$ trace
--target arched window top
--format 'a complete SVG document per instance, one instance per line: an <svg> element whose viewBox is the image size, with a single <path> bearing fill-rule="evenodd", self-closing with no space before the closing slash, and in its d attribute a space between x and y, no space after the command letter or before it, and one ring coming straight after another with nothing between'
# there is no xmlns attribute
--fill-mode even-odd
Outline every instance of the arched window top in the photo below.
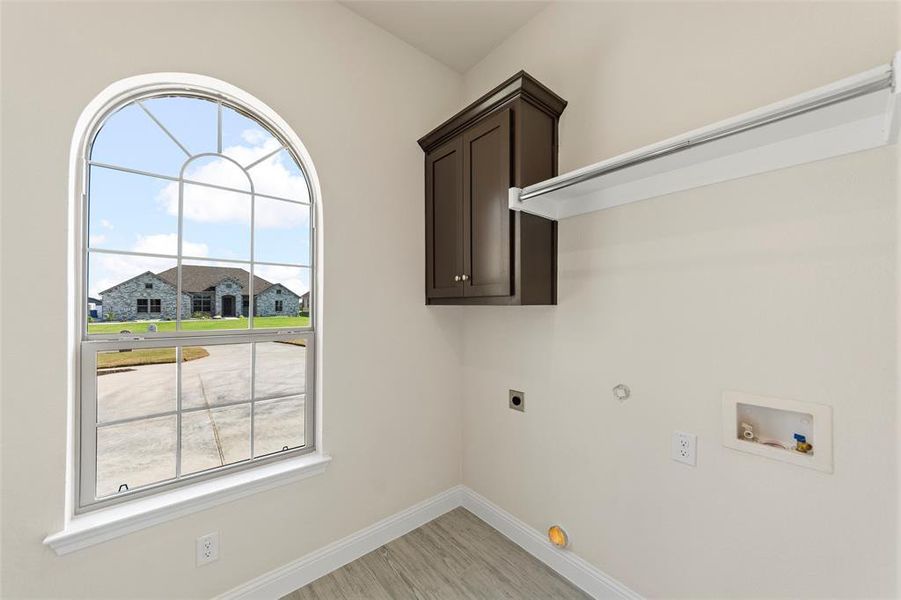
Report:
<svg viewBox="0 0 901 600"><path fill-rule="evenodd" d="M117 108L103 120L96 132L89 149L89 158L92 163L114 166L164 177L179 177L189 181L203 182L248 191L248 178L257 194L310 203L311 197L308 179L290 144L264 122L262 116L250 117L248 112L226 102L194 93L163 93L133 100Z"/></svg>

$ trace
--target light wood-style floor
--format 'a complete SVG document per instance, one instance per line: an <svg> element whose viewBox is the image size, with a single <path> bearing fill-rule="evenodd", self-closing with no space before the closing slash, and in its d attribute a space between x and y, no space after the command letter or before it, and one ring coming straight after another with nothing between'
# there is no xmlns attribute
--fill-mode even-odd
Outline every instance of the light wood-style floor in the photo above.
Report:
<svg viewBox="0 0 901 600"><path fill-rule="evenodd" d="M575 599L584 600L589 597L488 525L463 508L458 508L288 595L282 600L388 600L531 599L538 600Z"/></svg>

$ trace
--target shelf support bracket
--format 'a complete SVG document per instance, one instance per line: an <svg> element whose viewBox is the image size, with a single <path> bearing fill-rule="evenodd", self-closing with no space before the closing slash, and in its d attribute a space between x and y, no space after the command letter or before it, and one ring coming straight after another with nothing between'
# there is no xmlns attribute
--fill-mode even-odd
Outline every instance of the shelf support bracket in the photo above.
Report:
<svg viewBox="0 0 901 600"><path fill-rule="evenodd" d="M901 82L899 82L899 76L901 76L901 49L894 54L891 64L892 78L892 92L898 95L901 90Z"/></svg>
<svg viewBox="0 0 901 600"><path fill-rule="evenodd" d="M898 143L899 133L899 128L901 128L901 119L899 119L901 111L901 80L901 50L895 53L891 65L891 93L889 97L885 123L886 131L886 143L891 145Z"/></svg>
<svg viewBox="0 0 901 600"><path fill-rule="evenodd" d="M542 217L554 221L558 220L558 213L557 204L553 201L548 201L544 198L539 197L526 200L521 200L522 188L510 187L508 193L508 206L510 210L522 212Z"/></svg>

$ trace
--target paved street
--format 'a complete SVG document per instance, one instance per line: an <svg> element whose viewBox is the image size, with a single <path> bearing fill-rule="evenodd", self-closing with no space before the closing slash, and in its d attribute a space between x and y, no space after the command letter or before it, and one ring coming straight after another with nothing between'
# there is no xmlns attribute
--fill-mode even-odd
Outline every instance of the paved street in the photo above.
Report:
<svg viewBox="0 0 901 600"><path fill-rule="evenodd" d="M182 414L182 473L191 473L247 459L250 455L251 405L221 406L251 399L251 344L204 346L210 356L182 363L182 409L198 409ZM257 344L255 394L257 401L253 417L255 433L254 452L256 456L302 445L306 348L272 341ZM97 486L100 497L116 492L123 482L131 488L173 477L176 469L177 422L175 416L165 416L98 428ZM176 408L176 364L140 366L97 376L98 422L104 423L170 411Z"/></svg>

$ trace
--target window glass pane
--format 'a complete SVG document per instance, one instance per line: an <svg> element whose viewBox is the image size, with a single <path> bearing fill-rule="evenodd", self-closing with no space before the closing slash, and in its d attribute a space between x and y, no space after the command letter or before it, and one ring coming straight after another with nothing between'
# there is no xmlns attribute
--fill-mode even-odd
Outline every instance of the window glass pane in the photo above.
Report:
<svg viewBox="0 0 901 600"><path fill-rule="evenodd" d="M217 106L215 102L203 98L170 96L166 97L143 100L143 104L169 131L184 146L193 154L217 151L218 125Z"/></svg>
<svg viewBox="0 0 901 600"><path fill-rule="evenodd" d="M181 379L182 409L201 408L247 401L251 400L251 386L252 344L220 344L190 347L184 347L185 354L190 358L193 354L198 359L185 361L181 365Z"/></svg>
<svg viewBox="0 0 901 600"><path fill-rule="evenodd" d="M262 399L301 394L305 393L306 341L302 338L270 342L259 342L255 344L255 372L254 391L255 399Z"/></svg>
<svg viewBox="0 0 901 600"><path fill-rule="evenodd" d="M310 323L309 313L310 309L310 269L302 267L288 267L260 264L255 264L256 291L254 328L292 328L309 327ZM275 303L278 299L283 302L283 309L280 313L275 310Z"/></svg>
<svg viewBox="0 0 901 600"><path fill-rule="evenodd" d="M186 298L187 305L192 312L186 314L181 324L182 331L246 330L248 326L249 305L249 265L209 261L185 260L182 265L182 288ZM204 307L209 305L210 311L192 311L196 307Z"/></svg>
<svg viewBox="0 0 901 600"><path fill-rule="evenodd" d="M175 331L176 303L176 260L170 259L93 252L89 255L87 308L88 314L88 333L104 334L127 333L142 333L150 331ZM138 312L140 299L148 312ZM190 306L183 303L183 314L190 310ZM159 312L150 312L153 306L158 306ZM158 300L158 304L151 301Z"/></svg>
<svg viewBox="0 0 901 600"><path fill-rule="evenodd" d="M101 423L168 412L176 409L176 349L172 347L159 348L139 348L128 350L101 352L97 353L96 387L97 391L97 422Z"/></svg>
<svg viewBox="0 0 901 600"><path fill-rule="evenodd" d="M254 403L254 453L255 457L304 446L304 396L297 396L286 399L270 400Z"/></svg>
<svg viewBox="0 0 901 600"><path fill-rule="evenodd" d="M254 183L254 189L258 193L309 203L310 199L306 179L288 149L284 149L251 167L249 171Z"/></svg>
<svg viewBox="0 0 901 600"><path fill-rule="evenodd" d="M267 130L254 120L247 117L232 108L223 106L222 119L223 154L231 157L245 167L281 147L280 142Z"/></svg>
<svg viewBox="0 0 901 600"><path fill-rule="evenodd" d="M177 184L166 180L107 169L100 167L91 167L90 174L89 247L161 254L176 256L177 242ZM174 203L169 194L169 188L175 185Z"/></svg>
<svg viewBox="0 0 901 600"><path fill-rule="evenodd" d="M187 412L182 415L182 460L181 473L188 474L220 467L250 458L251 409L250 404L236 406Z"/></svg>
<svg viewBox="0 0 901 600"><path fill-rule="evenodd" d="M133 103L124 107L109 117L98 133L91 148L91 160L163 175L177 176L187 156L137 104Z"/></svg>
<svg viewBox="0 0 901 600"><path fill-rule="evenodd" d="M190 161L184 172L184 180L207 183L222 187L251 192L251 181L247 174L235 163L220 156L204 156Z"/></svg>
<svg viewBox="0 0 901 600"><path fill-rule="evenodd" d="M250 259L250 231L251 197L247 194L186 183L183 186L183 235L185 240L193 243L194 247L185 247L184 254L188 256L246 260Z"/></svg>
<svg viewBox="0 0 901 600"><path fill-rule="evenodd" d="M96 493L98 498L118 493L121 485L126 484L129 490L175 477L177 427L176 416L172 415L114 425L98 427L97 432Z"/></svg>
<svg viewBox="0 0 901 600"><path fill-rule="evenodd" d="M256 261L311 265L310 224L310 206L270 199L258 196L255 200L254 240L255 248L254 257Z"/></svg>

